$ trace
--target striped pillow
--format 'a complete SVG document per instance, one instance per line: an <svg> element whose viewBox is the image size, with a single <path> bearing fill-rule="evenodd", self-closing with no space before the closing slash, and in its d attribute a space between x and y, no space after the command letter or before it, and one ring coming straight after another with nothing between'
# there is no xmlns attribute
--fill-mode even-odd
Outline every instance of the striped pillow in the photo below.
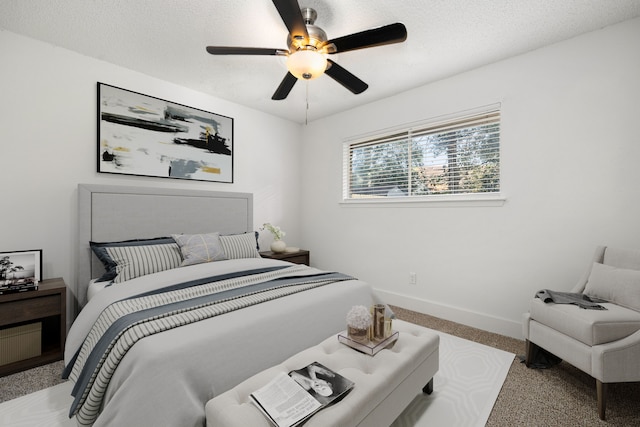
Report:
<svg viewBox="0 0 640 427"><path fill-rule="evenodd" d="M261 257L258 251L258 246L257 242L258 234L257 232L248 232L248 233L232 235L220 235L220 242L226 255L227 259L255 258L259 258Z"/></svg>
<svg viewBox="0 0 640 427"><path fill-rule="evenodd" d="M91 248L103 264L107 272L98 281L107 281L111 280L115 283L120 283L141 276L179 267L182 262L180 250L176 242L171 238L159 238L157 239L139 240L119 242L100 243L90 242Z"/></svg>

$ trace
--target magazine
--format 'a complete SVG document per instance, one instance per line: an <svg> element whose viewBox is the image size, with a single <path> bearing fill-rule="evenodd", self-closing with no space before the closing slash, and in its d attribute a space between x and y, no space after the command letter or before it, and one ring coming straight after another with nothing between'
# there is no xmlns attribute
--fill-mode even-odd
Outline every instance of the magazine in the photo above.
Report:
<svg viewBox="0 0 640 427"><path fill-rule="evenodd" d="M276 427L293 427L301 424L318 411L344 397L354 386L353 382L329 369L317 362L314 362L301 369L279 374L265 386L257 390L250 395L252 401Z"/></svg>

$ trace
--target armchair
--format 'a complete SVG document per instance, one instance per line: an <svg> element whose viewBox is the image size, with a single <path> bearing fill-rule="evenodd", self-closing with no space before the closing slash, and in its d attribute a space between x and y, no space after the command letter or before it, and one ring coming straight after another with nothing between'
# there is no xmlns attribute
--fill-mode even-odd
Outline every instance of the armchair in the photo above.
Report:
<svg viewBox="0 0 640 427"><path fill-rule="evenodd" d="M537 346L546 350L592 376L596 381L598 415L600 419L605 420L607 383L640 381L640 251L617 249L602 246L597 248L591 265L571 292L581 293L608 301L602 304L607 310L594 310L584 309L572 304L546 303L535 297L530 303L529 312L523 315L523 331L526 342L526 366L530 366L531 357Z"/></svg>

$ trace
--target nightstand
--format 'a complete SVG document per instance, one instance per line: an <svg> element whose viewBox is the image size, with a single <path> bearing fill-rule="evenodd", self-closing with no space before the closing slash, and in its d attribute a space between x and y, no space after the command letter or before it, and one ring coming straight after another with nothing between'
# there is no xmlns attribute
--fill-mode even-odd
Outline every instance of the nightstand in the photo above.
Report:
<svg viewBox="0 0 640 427"><path fill-rule="evenodd" d="M40 355L0 365L0 377L63 359L63 355L66 337L66 285L62 278L41 280L38 286L39 290L0 295L0 329L7 331L10 328L41 322L40 342L41 346ZM18 346L21 340L16 340Z"/></svg>
<svg viewBox="0 0 640 427"><path fill-rule="evenodd" d="M310 254L308 250L300 250L296 252L289 252L275 253L270 251L260 252L261 257L264 258L275 259L287 261L292 263L310 265Z"/></svg>

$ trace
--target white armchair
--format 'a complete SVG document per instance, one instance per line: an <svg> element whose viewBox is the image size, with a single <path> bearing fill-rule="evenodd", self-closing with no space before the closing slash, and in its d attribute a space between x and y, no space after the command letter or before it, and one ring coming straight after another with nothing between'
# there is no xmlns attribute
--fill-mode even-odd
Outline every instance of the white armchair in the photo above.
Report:
<svg viewBox="0 0 640 427"><path fill-rule="evenodd" d="M596 310L584 309L572 304L545 303L537 297L531 301L529 312L523 315L523 331L526 342L526 362L528 366L536 346L546 350L592 376L596 381L598 412L600 419L605 420L607 383L640 381L640 251L598 247L591 264L582 278L571 292L584 294L610 301L602 304L607 310Z"/></svg>

